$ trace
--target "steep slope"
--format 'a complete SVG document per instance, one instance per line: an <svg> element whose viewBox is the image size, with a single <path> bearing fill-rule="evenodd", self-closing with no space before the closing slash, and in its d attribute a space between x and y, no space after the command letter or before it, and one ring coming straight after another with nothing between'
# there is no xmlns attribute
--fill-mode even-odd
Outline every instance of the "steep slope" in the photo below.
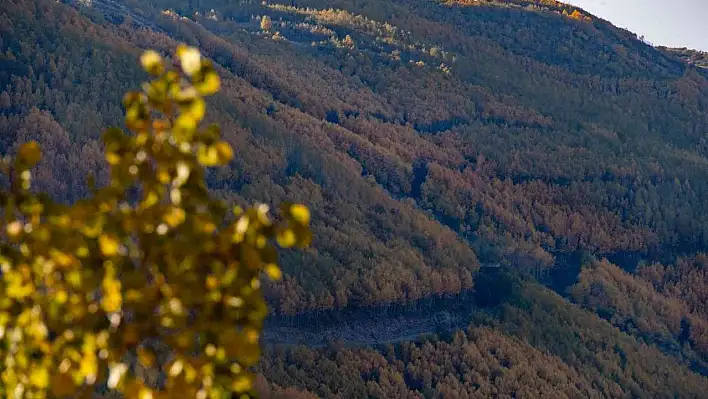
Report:
<svg viewBox="0 0 708 399"><path fill-rule="evenodd" d="M227 37L230 41L248 46L249 62L266 50L268 70L259 74L287 76L286 80L250 78L251 70L239 63L237 71L253 84L267 87L281 103L290 104L315 117L333 121L374 145L369 149L347 139L337 142L338 149L356 160L377 182L395 196L408 197L471 242L484 262L501 260L514 266L547 267L552 263L552 253L584 249L603 254L630 252L658 252L680 245L686 250L702 247L705 222L702 201L684 201L683 186L689 183L688 196L702 198L704 177L706 80L696 71L603 22L588 21L508 6L450 6L428 1L361 3L348 1L332 4L345 10L316 10L326 4L299 2L300 8L272 5L266 9L279 24L274 46L250 40L242 30ZM223 21L202 20L205 27L221 34L237 28L231 21L239 16L224 13ZM321 24L334 35L311 46L312 35L301 34L302 25L311 31ZM258 20L251 22L251 37L258 29ZM288 59L288 70L282 70L280 59ZM342 44L348 34L354 48ZM515 28L528 30L527 34L516 34ZM354 91L364 98L353 100Z"/></svg>
<svg viewBox="0 0 708 399"><path fill-rule="evenodd" d="M416 299L434 292L455 292L471 288L471 274L478 266L475 254L454 233L409 204L397 202L379 187L363 178L360 165L334 148L336 140L355 136L344 129L323 122L294 108L283 106L271 116L267 115L268 95L223 69L224 91L212 105L218 111L212 118L222 124L227 138L239 151L238 159L232 168L215 173L211 178L214 188L235 201L259 199L273 203L288 199L306 202L316 210L315 232L321 237L316 250L298 255L300 259L285 259L287 278L283 284L272 289L273 303L284 312L306 307L345 306L351 301L363 304L385 300ZM37 137L57 157L48 156L43 167L60 175L56 178L69 183L51 194L71 200L82 194L69 188L80 186L81 171L89 171L100 155L94 140L100 133L100 125L119 123L121 88L139 85L137 66L134 60L138 53L137 44L165 50L174 48L177 43L167 36L148 31L134 31L127 25L107 27L90 23L71 9L40 0L35 3L4 3L3 41L7 47L8 62L22 66L25 74L8 76L4 82L11 107L4 111L4 138L11 144ZM67 134L62 126L67 126L75 148L67 154L61 153L68 147L54 143L55 137ZM74 169L59 163L62 157L85 163L82 167ZM52 189L51 177L41 176L37 187ZM27 43L47 43L41 53ZM187 24L199 34L208 34L196 24ZM215 36L209 35L215 44L229 44ZM46 33L52 29L63 33L59 35ZM73 42L77 36L88 43ZM226 50L239 51L230 45Z"/></svg>
<svg viewBox="0 0 708 399"><path fill-rule="evenodd" d="M33 68L4 79L15 115L25 115L32 106L45 107L72 137L94 137L102 122L118 122L117 91L138 80L137 70L128 63L139 47L156 47L166 52L179 40L198 45L222 67L227 89L213 105L220 111L214 118L228 124L232 140L244 150L231 169L213 175L213 188L248 199L280 192L306 198L320 212L316 251L287 261L289 280L271 290L273 299L285 311L415 299L438 293L452 293L471 288L471 274L481 263L497 263L536 273L560 264L554 258L581 251L610 256L652 256L673 251L693 252L706 246L706 145L708 81L693 68L602 21L552 2L442 3L431 1L342 1L326 4L311 0L292 5L243 3L237 6L214 0L197 3L170 2L173 11L160 8L168 3L94 2L94 8L78 7L95 21L72 14L83 41L93 41L91 54L63 56L75 64L67 76L53 77L51 51L39 57L25 36L14 33L21 12L7 13L7 47L21 66ZM67 92L81 111L66 112L71 105L41 93ZM59 28L37 9L34 18L44 32ZM34 39L49 45L72 36L70 31L58 37ZM99 52L109 44L124 50L107 56ZM270 31L261 30L261 15L269 15ZM149 27L133 29L134 20L150 21ZM103 10L120 25L105 20L97 10ZM118 70L100 70L102 64Z"/></svg>
<svg viewBox="0 0 708 399"><path fill-rule="evenodd" d="M619 331L602 319L564 301L561 297L533 284L522 284L518 293L490 312L474 317L476 326L444 336L371 348L345 349L333 342L328 348L312 349L301 346L276 348L267 352L260 370L266 377L278 382L303 388L325 397L419 397L436 398L489 397L555 397L572 398L595 397L620 398L702 398L708 380L691 372L688 366L677 363L676 359Z"/></svg>

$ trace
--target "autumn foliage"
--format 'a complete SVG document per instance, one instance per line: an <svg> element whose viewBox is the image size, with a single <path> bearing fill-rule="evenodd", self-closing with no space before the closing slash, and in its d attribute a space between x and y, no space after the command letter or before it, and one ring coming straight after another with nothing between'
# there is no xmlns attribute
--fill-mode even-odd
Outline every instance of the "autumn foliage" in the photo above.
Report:
<svg viewBox="0 0 708 399"><path fill-rule="evenodd" d="M708 79L699 54L652 47L631 33L564 3L548 0L431 1L421 0L367 2L348 0L249 1L125 0L116 8L111 1L93 1L91 7L49 0L0 0L0 149L15 154L23 143L38 141L43 158L32 170L32 187L67 205L92 194L83 176L93 171L98 186L111 186L98 134L104 126L120 125L124 112L120 97L145 78L134 59L147 47L167 55L181 42L199 48L220 76L220 92L207 98L208 120L222 126L221 138L239 152L227 166L207 169L204 176L212 194L232 204L299 202L311 206L315 244L306 250L282 253L283 280L263 279L261 288L276 319L291 320L286 342L307 342L308 327L330 319L361 327L361 319L396 325L396 332L419 322L418 315L439 311L436 304L482 297L492 336L502 337L492 356L467 357L472 345L456 345L452 337L421 355L401 356L402 342L394 351L304 348L289 349L261 358L263 395L292 397L291 387L323 397L421 397L511 396L538 387L530 396L703 397L708 387L708 339L705 264L696 254L708 252ZM520 355L526 350L503 341L511 337L571 368L572 373L554 370L537 378L525 372L553 364L544 357ZM506 277L494 280L501 271L541 282L564 296L539 288L516 295ZM154 375L136 367L135 374L150 381ZM415 315L409 320L390 319L399 312ZM469 336L465 339L480 348L479 339ZM563 383L582 381L587 389ZM324 331L341 331L334 322Z"/></svg>
<svg viewBox="0 0 708 399"><path fill-rule="evenodd" d="M233 157L232 147L220 138L219 125L200 127L206 108L204 97L218 92L221 82L212 64L195 48L179 45L172 65L155 51L146 51L141 58L142 67L155 78L143 84L142 92L129 92L123 97L129 134L115 127L104 132L105 158L111 171L107 186L92 189L91 195L68 206L53 201L49 196L32 192L32 169L41 159L41 150L34 140L21 145L14 160L4 157L2 165L10 180L10 189L0 193L3 226L0 252L0 397L26 398L61 397L91 393L100 386L123 393L128 397L185 397L222 398L227 392L250 396L253 376L248 369L260 359L259 337L267 309L260 286L261 271L273 279L281 279L276 246L284 248L309 246L309 209L300 204L283 204L278 222L270 218L268 205L260 204L245 210L214 198L205 184L205 168L229 164ZM154 378L154 371L162 371L162 377Z"/></svg>

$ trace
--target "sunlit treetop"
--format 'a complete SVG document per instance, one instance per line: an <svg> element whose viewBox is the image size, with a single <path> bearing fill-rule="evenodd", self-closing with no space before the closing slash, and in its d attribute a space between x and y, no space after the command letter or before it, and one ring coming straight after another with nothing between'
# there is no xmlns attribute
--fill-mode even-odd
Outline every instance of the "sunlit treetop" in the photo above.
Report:
<svg viewBox="0 0 708 399"><path fill-rule="evenodd" d="M0 250L0 397L17 398L70 397L89 395L98 388L120 391L127 398L175 397L212 398L251 396L252 378L249 369L260 357L259 339L267 308L259 285L262 271L273 279L281 278L276 248L305 247L311 242L309 209L300 204L281 204L278 221L271 219L268 206L260 203L249 209L237 208L212 198L204 181L205 167L226 166L234 155L232 147L220 138L219 125L201 126L206 108L204 97L218 92L221 83L212 64L194 48L180 45L170 63L155 51L146 51L139 60L153 79L143 84L142 90L124 95L128 133L114 127L104 132L105 158L110 168L109 183L93 190L88 198L66 206L31 191L32 167L41 160L41 151L36 141L23 144L14 158L4 157L1 168L10 178L10 188L0 193L2 225Z"/></svg>

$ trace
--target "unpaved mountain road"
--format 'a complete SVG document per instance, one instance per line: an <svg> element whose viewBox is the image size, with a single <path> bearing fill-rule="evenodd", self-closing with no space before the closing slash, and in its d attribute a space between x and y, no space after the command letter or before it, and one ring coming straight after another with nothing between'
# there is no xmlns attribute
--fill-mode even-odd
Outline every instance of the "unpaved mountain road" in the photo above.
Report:
<svg viewBox="0 0 708 399"><path fill-rule="evenodd" d="M474 313L484 309L476 307L472 292L466 292L452 297L422 300L404 307L393 308L388 306L321 311L311 311L304 314L291 316L272 316L266 321L264 331L264 343L269 344L305 345L312 347L326 346L328 342L342 342L348 346L360 346L393 343L413 339L419 336L444 331L451 331L467 327Z"/></svg>

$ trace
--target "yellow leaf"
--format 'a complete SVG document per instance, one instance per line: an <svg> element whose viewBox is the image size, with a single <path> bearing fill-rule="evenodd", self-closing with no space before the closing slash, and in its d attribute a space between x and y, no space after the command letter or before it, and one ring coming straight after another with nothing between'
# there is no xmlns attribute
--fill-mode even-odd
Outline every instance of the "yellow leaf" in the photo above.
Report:
<svg viewBox="0 0 708 399"><path fill-rule="evenodd" d="M205 221L198 224L200 227L202 232L209 234L213 233L216 229L216 225L215 224L208 221Z"/></svg>
<svg viewBox="0 0 708 399"><path fill-rule="evenodd" d="M197 98L185 105L182 109L185 115L191 116L196 123L200 122L204 117L206 110L206 106L205 101L201 98Z"/></svg>
<svg viewBox="0 0 708 399"><path fill-rule="evenodd" d="M304 226L308 225L310 221L310 212L308 208L303 205L299 204L295 204L290 207L290 214L295 221Z"/></svg>
<svg viewBox="0 0 708 399"><path fill-rule="evenodd" d="M220 164L226 164L232 160L233 156L233 150L227 142L221 141L215 144L215 146L219 159Z"/></svg>
<svg viewBox="0 0 708 399"><path fill-rule="evenodd" d="M73 287L77 287L81 285L82 280L81 275L82 274L75 270L73 270L66 275L66 279Z"/></svg>
<svg viewBox="0 0 708 399"><path fill-rule="evenodd" d="M186 183L188 179L191 172L188 164L181 161L177 163L176 168L177 176L174 178L173 183L174 186L179 187Z"/></svg>
<svg viewBox="0 0 708 399"><path fill-rule="evenodd" d="M218 165L218 154L214 146L201 146L198 148L197 155L198 161L201 165L206 166L213 166Z"/></svg>
<svg viewBox="0 0 708 399"><path fill-rule="evenodd" d="M138 397L138 399L153 399L153 392L150 388L144 387L140 390Z"/></svg>
<svg viewBox="0 0 708 399"><path fill-rule="evenodd" d="M76 252L75 252L77 256L82 257L86 257L90 254L88 248L84 246L77 248Z"/></svg>
<svg viewBox="0 0 708 399"><path fill-rule="evenodd" d="M190 366L185 368L185 379L187 383L191 383L195 381L197 377L197 371L190 365Z"/></svg>
<svg viewBox="0 0 708 399"><path fill-rule="evenodd" d="M163 219L169 226L174 227L179 225L184 222L186 215L185 211L181 208L175 207L171 207L168 211L164 216Z"/></svg>
<svg viewBox="0 0 708 399"><path fill-rule="evenodd" d="M208 71L204 76L203 80L199 82L195 82L195 86L199 92L203 95L210 95L215 93L219 91L220 87L220 79L216 72L212 71Z"/></svg>
<svg viewBox="0 0 708 399"><path fill-rule="evenodd" d="M85 221L83 226L81 226L81 232L85 235L89 237L97 237L101 232L103 228L104 222L103 216L98 216Z"/></svg>
<svg viewBox="0 0 708 399"><path fill-rule="evenodd" d="M173 95L175 100L181 105L189 103L193 101L198 98L199 94L198 90L192 86L183 87L179 86L175 86L172 90Z"/></svg>
<svg viewBox="0 0 708 399"><path fill-rule="evenodd" d="M55 224L60 227L65 228L69 226L71 222L71 220L68 215L64 214L60 215L58 215L54 217L50 218L51 222Z"/></svg>
<svg viewBox="0 0 708 399"><path fill-rule="evenodd" d="M6 226L6 228L8 235L12 238L14 238L20 235L23 229L22 223L18 221L13 221Z"/></svg>
<svg viewBox="0 0 708 399"><path fill-rule="evenodd" d="M184 363L180 360L176 360L170 365L168 374L172 377L176 377L177 376L182 372L184 365Z"/></svg>
<svg viewBox="0 0 708 399"><path fill-rule="evenodd" d="M142 87L144 92L147 96L148 100L154 104L159 104L165 101L166 96L169 88L167 83L163 80L156 80L149 82L143 83ZM155 75L161 74L162 70L158 69L152 72ZM144 142L144 137L136 141L139 143Z"/></svg>
<svg viewBox="0 0 708 399"><path fill-rule="evenodd" d="M297 238L293 230L289 228L282 228L277 231L276 235L276 239L279 245L284 248L289 248L293 246L297 242Z"/></svg>
<svg viewBox="0 0 708 399"><path fill-rule="evenodd" d="M89 380L89 381L95 377L98 371L96 355L90 355L84 352L84 355L80 362L79 373L82 377L84 377Z"/></svg>
<svg viewBox="0 0 708 399"><path fill-rule="evenodd" d="M147 105L148 99L144 93L140 93L136 98L131 98L128 106L126 106L126 113L125 120L127 125L139 128L143 128L147 125L150 115Z"/></svg>
<svg viewBox="0 0 708 399"><path fill-rule="evenodd" d="M123 97L123 104L126 108L130 108L140 103L141 99L141 93L136 91L131 91L126 93ZM114 128L106 131L106 134L110 135L111 140L105 140L109 137L105 137L104 136L104 141L108 142L112 142L119 136L115 133L119 132Z"/></svg>
<svg viewBox="0 0 708 399"><path fill-rule="evenodd" d="M114 256L119 253L119 248L120 244L117 238L111 235L105 234L101 234L99 237L99 244L101 252L104 256Z"/></svg>
<svg viewBox="0 0 708 399"><path fill-rule="evenodd" d="M104 284L104 290L109 292L104 292L104 296L101 300L101 304L103 309L106 313L112 313L120 311L122 304L122 296L120 290L120 284L116 287L111 287L107 290Z"/></svg>
<svg viewBox="0 0 708 399"><path fill-rule="evenodd" d="M197 152L198 161L201 165L209 167L210 166L226 165L233 157L233 151L228 143L221 141L211 146L200 146Z"/></svg>
<svg viewBox="0 0 708 399"><path fill-rule="evenodd" d="M46 367L33 367L30 377L30 383L34 386L41 389L46 389L49 385L49 373Z"/></svg>
<svg viewBox="0 0 708 399"><path fill-rule="evenodd" d="M157 177L158 181L162 184L166 184L169 183L170 179L170 175L168 171L164 169L160 169L159 166L157 172Z"/></svg>
<svg viewBox="0 0 708 399"><path fill-rule="evenodd" d="M182 70L186 75L191 76L197 72L201 69L201 55L198 49L196 48L184 45L179 45L177 49L177 56L180 62L180 66Z"/></svg>
<svg viewBox="0 0 708 399"><path fill-rule="evenodd" d="M162 57L156 51L152 50L146 50L141 56L140 61L143 68L147 72L154 75L158 75L164 71L164 65L163 67Z"/></svg>
<svg viewBox="0 0 708 399"><path fill-rule="evenodd" d="M252 388L252 381L250 376L243 375L235 378L232 384L231 388L233 392L240 393L247 391Z"/></svg>
<svg viewBox="0 0 708 399"><path fill-rule="evenodd" d="M150 190L147 194L145 199L144 199L140 205L141 208L144 209L151 207L159 202L159 198L160 199L158 195L154 190Z"/></svg>
<svg viewBox="0 0 708 399"><path fill-rule="evenodd" d="M205 282L205 286L210 290L214 290L219 284L219 280L215 277L211 275L210 275L206 277Z"/></svg>
<svg viewBox="0 0 708 399"><path fill-rule="evenodd" d="M67 292L62 290L55 293L54 296L55 301L60 304L64 304L68 300L68 296Z"/></svg>
<svg viewBox="0 0 708 399"><path fill-rule="evenodd" d="M109 365L109 377L107 383L108 389L115 389L120 383L123 378L124 374L128 371L128 365L121 363L117 363Z"/></svg>
<svg viewBox="0 0 708 399"><path fill-rule="evenodd" d="M55 249L50 250L50 255L53 261L57 263L60 266L65 268L70 266L74 263L75 259L70 255Z"/></svg>
<svg viewBox="0 0 708 399"><path fill-rule="evenodd" d="M273 264L268 264L265 270L270 279L275 280L280 280L282 277L282 273L280 269L277 265Z"/></svg>
<svg viewBox="0 0 708 399"><path fill-rule="evenodd" d="M255 345L258 344L259 338L260 337L259 332L255 329L251 327L248 327L244 329L243 333L247 343Z"/></svg>
<svg viewBox="0 0 708 399"><path fill-rule="evenodd" d="M177 117L173 131L173 135L177 141L182 142L187 142L191 140L197 127L197 121L189 114L182 114Z"/></svg>
<svg viewBox="0 0 708 399"><path fill-rule="evenodd" d="M21 145L18 152L18 156L20 161L26 165L31 167L35 165L40 161L42 156L41 151L39 144L35 141L30 141Z"/></svg>

